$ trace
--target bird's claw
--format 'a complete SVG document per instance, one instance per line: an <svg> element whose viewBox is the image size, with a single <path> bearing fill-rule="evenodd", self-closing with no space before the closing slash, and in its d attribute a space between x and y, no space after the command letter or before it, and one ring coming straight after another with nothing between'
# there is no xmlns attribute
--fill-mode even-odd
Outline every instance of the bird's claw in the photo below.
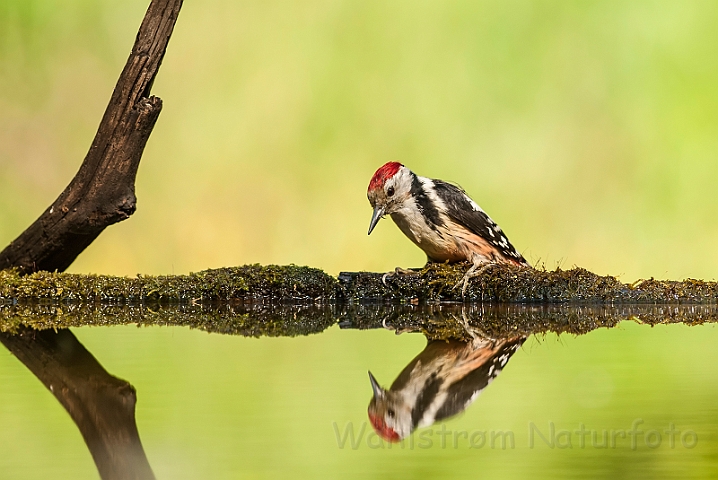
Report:
<svg viewBox="0 0 718 480"><path fill-rule="evenodd" d="M453 290L455 290L460 286L461 286L461 290L462 298L466 297L465 296L465 293L468 286L468 283L471 277L467 274L465 274L463 278L453 287Z"/></svg>
<svg viewBox="0 0 718 480"><path fill-rule="evenodd" d="M480 275L488 269L496 264L495 262L491 262L492 263L476 264L472 265L462 278L453 288L455 290L461 285L462 298L464 298L470 279L471 279Z"/></svg>

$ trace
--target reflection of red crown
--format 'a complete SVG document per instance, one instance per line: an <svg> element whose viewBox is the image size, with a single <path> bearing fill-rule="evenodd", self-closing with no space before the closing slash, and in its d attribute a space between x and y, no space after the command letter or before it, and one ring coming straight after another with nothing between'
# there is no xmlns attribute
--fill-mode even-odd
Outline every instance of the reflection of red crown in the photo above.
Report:
<svg viewBox="0 0 718 480"><path fill-rule="evenodd" d="M396 174L403 165L397 162L388 162L377 170L371 180L368 189L370 191L377 189L383 188L385 182Z"/></svg>
<svg viewBox="0 0 718 480"><path fill-rule="evenodd" d="M389 442L395 443L400 441L400 438L397 432L396 432L390 427L388 427L383 418L376 415L369 414L370 421L376 432L380 437Z"/></svg>

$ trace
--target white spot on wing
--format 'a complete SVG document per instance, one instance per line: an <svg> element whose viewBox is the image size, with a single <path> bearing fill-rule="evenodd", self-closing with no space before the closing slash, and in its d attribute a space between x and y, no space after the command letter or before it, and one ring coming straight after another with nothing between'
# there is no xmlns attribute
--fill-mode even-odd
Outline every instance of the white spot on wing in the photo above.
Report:
<svg viewBox="0 0 718 480"><path fill-rule="evenodd" d="M475 201L466 195L466 197L471 205L474 211L480 212L484 212L483 211Z"/></svg>

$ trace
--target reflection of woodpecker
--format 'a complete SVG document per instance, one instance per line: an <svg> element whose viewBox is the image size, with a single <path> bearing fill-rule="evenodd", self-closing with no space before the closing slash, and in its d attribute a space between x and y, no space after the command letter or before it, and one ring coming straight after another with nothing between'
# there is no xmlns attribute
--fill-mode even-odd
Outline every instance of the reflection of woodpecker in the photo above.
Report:
<svg viewBox="0 0 718 480"><path fill-rule="evenodd" d="M376 432L384 439L391 442L397 442L406 437L417 428L429 425L460 413L472 403L483 389L499 374L515 351L523 344L525 337L515 337L510 339L494 340L477 339L472 342L434 340L429 342L423 351L406 366L388 390L381 387L370 371L369 374L374 395L368 407L369 418Z"/></svg>
<svg viewBox="0 0 718 480"><path fill-rule="evenodd" d="M469 279L476 275L482 266L494 263L507 263L530 266L523 256L517 252L501 229L460 187L443 181L418 176L400 163L390 161L376 171L370 182L367 195L374 210L369 229L370 234L380 219L388 214L404 234L427 254L428 262L446 262L468 261L473 264L462 280L464 293Z"/></svg>

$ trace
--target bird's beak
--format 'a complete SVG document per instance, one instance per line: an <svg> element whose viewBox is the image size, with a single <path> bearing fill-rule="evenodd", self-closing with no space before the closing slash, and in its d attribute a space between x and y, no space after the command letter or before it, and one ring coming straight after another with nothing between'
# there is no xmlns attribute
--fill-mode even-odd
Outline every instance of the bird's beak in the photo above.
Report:
<svg viewBox="0 0 718 480"><path fill-rule="evenodd" d="M380 386L378 382L370 371L368 372L372 388L373 389L374 397L378 399L383 397L384 395L384 389Z"/></svg>
<svg viewBox="0 0 718 480"><path fill-rule="evenodd" d="M368 236L372 232L379 220L383 217L384 213L384 207L377 205L374 209L369 228L368 232Z"/></svg>

